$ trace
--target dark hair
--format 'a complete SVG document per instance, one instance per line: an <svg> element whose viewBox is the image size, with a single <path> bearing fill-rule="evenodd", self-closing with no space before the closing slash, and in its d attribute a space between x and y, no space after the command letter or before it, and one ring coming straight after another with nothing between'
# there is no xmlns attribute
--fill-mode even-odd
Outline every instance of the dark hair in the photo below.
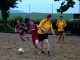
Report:
<svg viewBox="0 0 80 60"><path fill-rule="evenodd" d="M30 21L34 23L34 20L31 19Z"/></svg>
<svg viewBox="0 0 80 60"><path fill-rule="evenodd" d="M63 16L60 16L60 18L63 18Z"/></svg>

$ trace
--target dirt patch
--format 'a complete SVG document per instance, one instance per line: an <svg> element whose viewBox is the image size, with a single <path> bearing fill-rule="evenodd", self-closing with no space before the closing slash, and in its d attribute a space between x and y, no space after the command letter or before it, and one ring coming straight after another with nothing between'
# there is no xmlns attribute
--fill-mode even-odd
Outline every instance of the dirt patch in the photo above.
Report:
<svg viewBox="0 0 80 60"><path fill-rule="evenodd" d="M37 49L35 49L32 43L31 35L30 34L26 35L30 38L30 41L27 40L27 38L25 42L20 39L18 34L3 33L0 33L0 60L80 60L80 37L78 36L66 36L65 38L65 42L67 43L64 44L60 43L56 43L57 41L57 39L51 35L49 35L49 40L51 51L51 56L48 56L47 53L46 47L44 44L44 48L45 54L40 54L39 56ZM18 48L22 48L20 47L24 48L25 51L24 54L19 55L17 51L18 51Z"/></svg>

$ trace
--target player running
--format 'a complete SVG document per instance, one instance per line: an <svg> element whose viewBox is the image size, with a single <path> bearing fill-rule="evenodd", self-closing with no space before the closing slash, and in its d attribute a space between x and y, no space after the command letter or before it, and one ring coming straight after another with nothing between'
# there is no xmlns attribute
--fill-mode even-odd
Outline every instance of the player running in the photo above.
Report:
<svg viewBox="0 0 80 60"><path fill-rule="evenodd" d="M35 24L33 20L30 20L30 24L28 28L31 32L32 34L32 40L33 44L35 47L36 48L39 50L39 55L40 53L40 49L38 37L37 30L38 29L37 24Z"/></svg>
<svg viewBox="0 0 80 60"><path fill-rule="evenodd" d="M63 44L64 42L64 36L65 38L64 28L66 27L66 23L64 19L63 21L63 16L60 16L60 18L57 22L56 24L58 28L58 31L60 34L58 41L59 44L61 37L62 39Z"/></svg>
<svg viewBox="0 0 80 60"><path fill-rule="evenodd" d="M26 37L29 41L29 37L26 36L26 32L27 28L24 27L26 27L23 23L18 20L17 19L17 23L15 27L15 32L17 32L16 29L19 29L20 31L20 37L24 42L25 40Z"/></svg>

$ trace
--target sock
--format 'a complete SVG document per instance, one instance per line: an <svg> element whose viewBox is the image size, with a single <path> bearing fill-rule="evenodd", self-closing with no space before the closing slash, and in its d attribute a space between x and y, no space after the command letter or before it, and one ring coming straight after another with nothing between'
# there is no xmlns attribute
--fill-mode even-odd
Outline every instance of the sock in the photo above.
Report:
<svg viewBox="0 0 80 60"><path fill-rule="evenodd" d="M41 52L44 53L44 51Z"/></svg>
<svg viewBox="0 0 80 60"><path fill-rule="evenodd" d="M48 51L48 54L50 54L50 51Z"/></svg>

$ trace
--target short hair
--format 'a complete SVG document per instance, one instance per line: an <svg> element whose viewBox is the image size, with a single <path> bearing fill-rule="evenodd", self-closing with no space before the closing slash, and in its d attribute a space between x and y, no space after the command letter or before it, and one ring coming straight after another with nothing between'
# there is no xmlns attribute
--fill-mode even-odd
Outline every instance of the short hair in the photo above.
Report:
<svg viewBox="0 0 80 60"><path fill-rule="evenodd" d="M30 21L34 23L34 20L31 19Z"/></svg>
<svg viewBox="0 0 80 60"><path fill-rule="evenodd" d="M60 18L63 18L63 16L60 16Z"/></svg>

